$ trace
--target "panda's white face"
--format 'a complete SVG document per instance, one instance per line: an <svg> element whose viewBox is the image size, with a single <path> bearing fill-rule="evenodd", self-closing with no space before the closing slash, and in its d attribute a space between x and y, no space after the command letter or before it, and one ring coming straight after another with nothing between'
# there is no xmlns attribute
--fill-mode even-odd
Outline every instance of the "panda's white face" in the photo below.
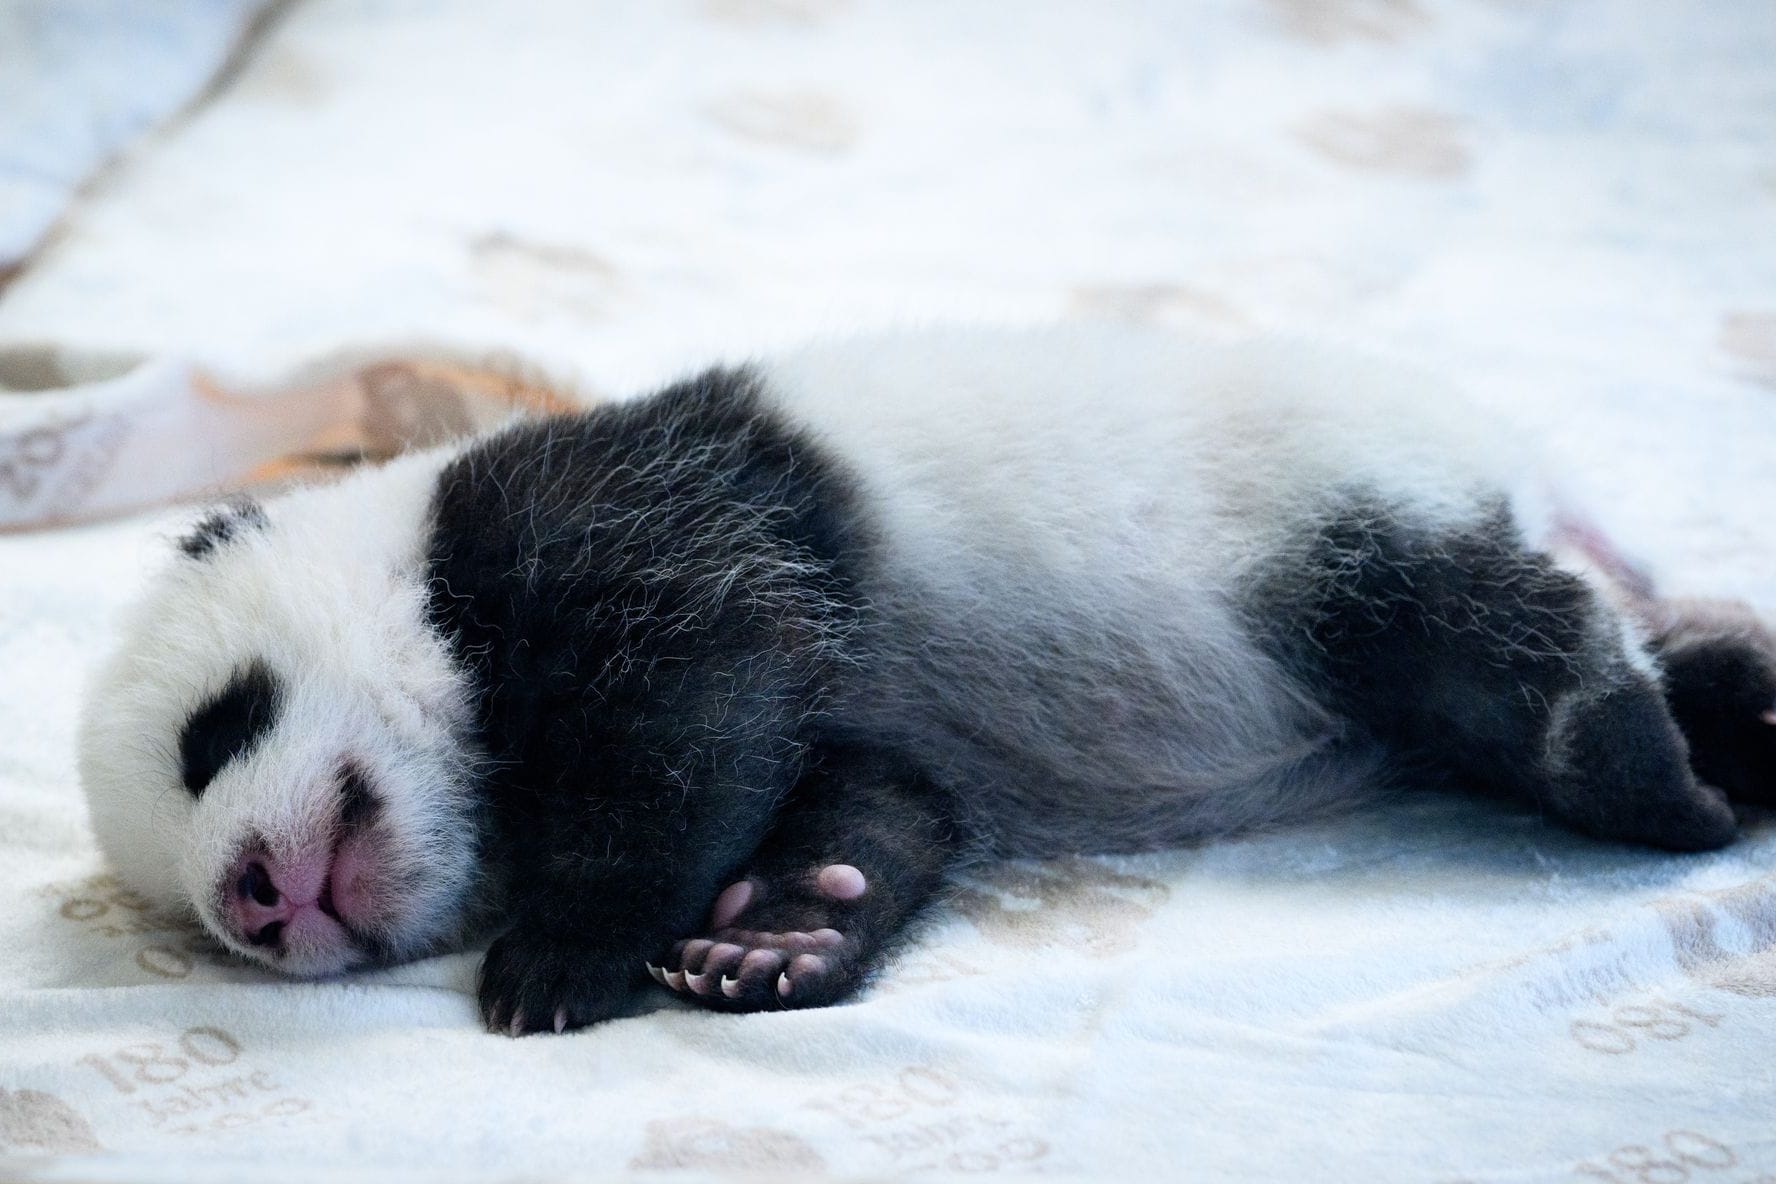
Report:
<svg viewBox="0 0 1776 1184"><path fill-rule="evenodd" d="M425 617L423 537L433 458L419 457L330 487L303 491L263 509L248 505L213 515L188 536L126 624L122 644L88 694L80 735L81 771L98 840L126 881L165 906L188 908L228 948L291 974L311 975L415 955L455 935L475 887L477 855L464 679Z"/></svg>

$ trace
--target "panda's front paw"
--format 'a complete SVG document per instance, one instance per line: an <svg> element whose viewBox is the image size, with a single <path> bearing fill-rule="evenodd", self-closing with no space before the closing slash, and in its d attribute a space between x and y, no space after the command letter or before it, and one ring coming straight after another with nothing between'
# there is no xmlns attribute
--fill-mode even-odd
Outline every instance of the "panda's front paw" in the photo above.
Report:
<svg viewBox="0 0 1776 1184"><path fill-rule="evenodd" d="M494 941L483 961L479 975L478 1000L483 1019L490 1032L519 1036L537 1032L562 1032L608 1019L620 1009L639 977L634 970L636 960L539 934L520 926Z"/></svg>

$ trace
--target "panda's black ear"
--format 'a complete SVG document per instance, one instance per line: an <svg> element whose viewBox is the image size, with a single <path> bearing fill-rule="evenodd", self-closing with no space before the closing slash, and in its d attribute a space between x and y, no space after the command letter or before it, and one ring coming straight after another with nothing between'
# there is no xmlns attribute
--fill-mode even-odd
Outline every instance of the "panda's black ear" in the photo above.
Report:
<svg viewBox="0 0 1776 1184"><path fill-rule="evenodd" d="M231 540L246 532L265 528L268 521L262 506L256 501L244 496L215 507L180 538L177 545L185 555L195 558L203 558Z"/></svg>

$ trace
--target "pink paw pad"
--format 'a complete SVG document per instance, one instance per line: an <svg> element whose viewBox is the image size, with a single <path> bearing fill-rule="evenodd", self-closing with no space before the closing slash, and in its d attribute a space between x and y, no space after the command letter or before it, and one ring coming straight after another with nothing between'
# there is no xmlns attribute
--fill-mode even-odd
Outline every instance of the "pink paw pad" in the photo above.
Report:
<svg viewBox="0 0 1776 1184"><path fill-rule="evenodd" d="M859 948L842 928L824 922L841 920L841 910L834 908L864 898L870 885L861 869L846 863L830 863L791 873L782 883L751 876L728 885L711 905L707 934L678 941L660 965L647 965L652 979L680 995L732 1009L751 1010L781 1006L806 1007L834 999L855 985Z"/></svg>
<svg viewBox="0 0 1776 1184"><path fill-rule="evenodd" d="M797 980L816 978L825 974L828 968L825 959L819 955L803 953L798 955L790 961L787 971L780 976L777 983L777 992L780 998L789 999L793 994Z"/></svg>
<svg viewBox="0 0 1776 1184"><path fill-rule="evenodd" d="M821 868L816 877L817 886L823 894L834 900L847 901L854 900L863 895L867 889L867 882L862 872L854 866L847 864L832 864Z"/></svg>
<svg viewBox="0 0 1776 1184"><path fill-rule="evenodd" d="M712 907L710 923L712 929L719 930L728 928L751 901L755 893L754 884L749 880L742 880L731 885L722 891Z"/></svg>

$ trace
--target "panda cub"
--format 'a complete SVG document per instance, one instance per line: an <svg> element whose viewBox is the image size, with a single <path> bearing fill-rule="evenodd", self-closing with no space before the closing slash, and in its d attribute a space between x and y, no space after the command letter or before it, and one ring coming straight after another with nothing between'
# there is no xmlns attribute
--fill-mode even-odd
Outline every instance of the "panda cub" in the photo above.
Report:
<svg viewBox="0 0 1776 1184"><path fill-rule="evenodd" d="M97 837L122 876L155 899L189 909L228 948L282 972L318 976L493 936L479 976L479 1010L490 1029L515 1034L580 1027L612 1015L647 974L689 1000L728 1010L828 1005L850 994L960 859L1150 848L1341 807L1388 788L1450 783L1510 796L1579 832L1671 850L1712 849L1735 836L1734 799L1768 800L1776 789L1776 643L1743 609L1668 604L1555 558L1560 534L1507 447L1435 381L1365 361L1277 341L1211 345L1138 332L1083 328L1042 332L951 331L826 343L772 362L709 370L645 397L525 424L277 499L218 508L184 536L133 617L85 708L79 758Z"/></svg>

